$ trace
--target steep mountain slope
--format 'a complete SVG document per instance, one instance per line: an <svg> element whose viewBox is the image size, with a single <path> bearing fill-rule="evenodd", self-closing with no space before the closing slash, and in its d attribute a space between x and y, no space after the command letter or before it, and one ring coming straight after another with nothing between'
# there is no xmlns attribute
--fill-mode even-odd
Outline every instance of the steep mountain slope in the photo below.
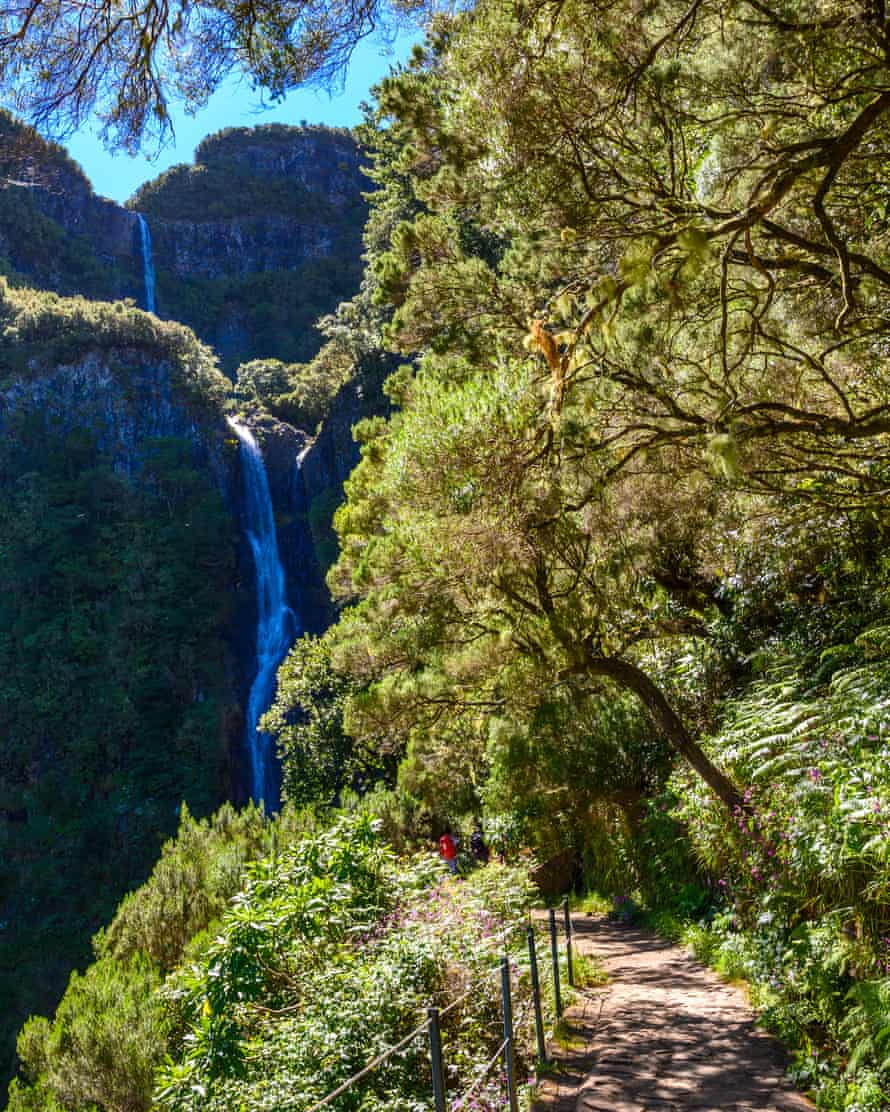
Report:
<svg viewBox="0 0 890 1112"><path fill-rule="evenodd" d="M272 126L224 131L200 144L194 166L178 165L142 187L126 209L94 194L84 173L64 152L6 114L0 113L0 271L14 283L104 299L130 297L145 306L143 248L137 213L143 213L150 229L156 274L157 315L186 323L217 349L228 371L249 358L272 356L290 361L311 359L322 343L313 322L356 292L361 274L361 231L366 214L360 149L348 130Z"/></svg>
<svg viewBox="0 0 890 1112"><path fill-rule="evenodd" d="M160 315L184 321L220 352L225 367L232 368L245 359L272 356L288 361L309 360L321 344L313 322L356 291L361 277L361 233L367 210L360 193L369 186L360 169L361 151L349 132L319 127L301 128L271 125L249 129L231 129L205 139L197 149L194 166L178 165L142 187L128 205L145 215L151 231Z"/></svg>
<svg viewBox="0 0 890 1112"><path fill-rule="evenodd" d="M228 387L209 351L181 326L160 322L136 309L13 289L0 285L0 570L0 910L0 1062L5 1073L11 1067L14 1032L29 1012L53 1003L71 968L88 955L88 938L126 890L146 877L162 839L174 831L181 800L203 815L230 793L230 761L240 738L239 690L230 644L235 607L236 555L231 499L234 454L221 411Z"/></svg>
<svg viewBox="0 0 890 1112"><path fill-rule="evenodd" d="M237 443L224 421L231 383L220 374L214 354L185 327L144 313L143 253L137 213L95 196L86 178L64 152L0 113L0 360L0 739L0 1034L0 1075L13 1072L15 1034L28 1013L52 1010L73 966L87 960L89 937L126 891L146 878L162 840L174 830L181 801L201 817L226 798L245 799L242 711L254 657L255 613L252 559L244 533ZM136 200L153 235L159 316L189 318L226 351L230 365L260 354L309 359L321 342L311 323L357 287L363 212L358 147L348 133L319 129L265 128L223 133L201 144L197 166L177 168L142 190ZM302 628L320 630L331 618L312 523L326 522L357 452L347 427L368 408L349 383L334 402L329 429L312 445L306 433L270 419L257 428L267 467L290 599ZM128 304L59 297L73 292Z"/></svg>
<svg viewBox="0 0 890 1112"><path fill-rule="evenodd" d="M141 266L133 216L114 203L95 195L85 174L60 146L53 145L0 109L0 272L17 284L23 283L66 293L98 298L137 297L141 294Z"/></svg>

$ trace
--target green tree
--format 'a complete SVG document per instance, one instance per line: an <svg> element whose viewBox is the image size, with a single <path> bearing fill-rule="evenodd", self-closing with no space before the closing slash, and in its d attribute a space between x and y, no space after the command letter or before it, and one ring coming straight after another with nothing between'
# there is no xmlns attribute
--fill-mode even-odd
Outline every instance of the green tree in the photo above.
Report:
<svg viewBox="0 0 890 1112"><path fill-rule="evenodd" d="M139 954L125 963L107 957L90 966L85 975L74 974L52 1024L39 1016L28 1021L19 1038L18 1047L24 1078L39 1082L38 1092L50 1094L50 1108L57 1100L62 1107L98 1107L109 1112L146 1112L150 1107L155 1072L164 1054L166 1024L160 1002L155 995L161 979L149 960ZM28 1109L35 1093L14 1083L11 1089L10 1112Z"/></svg>
<svg viewBox="0 0 890 1112"><path fill-rule="evenodd" d="M356 688L356 682L348 675L334 670L331 665L330 647L327 639L304 636L296 644L279 670L276 700L263 719L264 728L275 736L283 764L282 794L288 801L298 804L311 803L338 804L342 789L366 786L379 775L380 756L363 755L344 727L343 714L348 697Z"/></svg>
<svg viewBox="0 0 890 1112"><path fill-rule="evenodd" d="M886 470L887 392L882 372L883 235L848 198L870 196L886 155L885 94L870 65L883 52L884 16L848 7L787 15L743 0L733 5L528 5L511 12L489 3L440 26L424 56L382 85L379 102L400 144L390 162L410 178L427 211L390 226L388 248L370 259L380 297L397 306L388 336L408 352L426 352L416 379L397 385L404 411L385 429L372 429L338 524L344 553L332 581L343 596L364 599L343 629L334 664L363 672L371 682L351 703L346 724L356 730L432 730L446 716L493 713L515 694L506 677L515 653L537 662L539 690L554 681L593 692L605 678L641 698L661 732L731 808L743 800L702 749L657 680L659 653L687 639L707 640L727 607L732 561L724 538L740 534L755 544L763 518L880 504ZM787 114L788 98L808 108Z"/></svg>
<svg viewBox="0 0 890 1112"><path fill-rule="evenodd" d="M270 2L235 10L219 0L117 10L113 3L63 5L54 0L13 1L0 5L0 84L15 108L38 126L54 128L58 134L71 134L95 112L102 122L105 137L132 152L144 139L165 138L170 134L169 100L178 98L190 112L202 106L232 72L248 76L255 86L277 99L296 86L311 82L331 87L341 77L357 44L373 33L393 35L406 17L421 7L413 0L325 3L309 0L289 4Z"/></svg>

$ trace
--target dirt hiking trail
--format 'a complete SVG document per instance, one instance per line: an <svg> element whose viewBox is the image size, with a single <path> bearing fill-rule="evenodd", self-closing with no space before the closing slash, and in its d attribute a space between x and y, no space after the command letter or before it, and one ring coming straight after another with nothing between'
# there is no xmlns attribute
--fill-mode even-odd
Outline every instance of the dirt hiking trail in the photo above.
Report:
<svg viewBox="0 0 890 1112"><path fill-rule="evenodd" d="M816 1106L794 1090L784 1075L787 1057L777 1040L757 1028L753 1012L740 990L726 983L679 948L645 930L604 918L572 915L575 950L599 958L610 976L606 986L584 990L564 1015L569 1037L566 1046L550 1048L556 1061L553 1073L542 1080L533 1112L703 1112L707 1110L734 1110L748 1112L804 1112Z"/></svg>

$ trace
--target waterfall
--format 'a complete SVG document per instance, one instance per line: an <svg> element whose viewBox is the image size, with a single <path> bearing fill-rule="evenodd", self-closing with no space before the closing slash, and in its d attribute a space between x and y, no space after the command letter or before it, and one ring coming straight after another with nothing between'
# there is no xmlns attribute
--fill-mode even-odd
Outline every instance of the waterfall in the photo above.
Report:
<svg viewBox="0 0 890 1112"><path fill-rule="evenodd" d="M148 312L155 313L155 275L153 263L151 238L149 228L145 218L142 214L136 213L140 231L140 240L143 264L143 272L146 308Z"/></svg>
<svg viewBox="0 0 890 1112"><path fill-rule="evenodd" d="M284 573L279 552L269 486L263 459L257 444L248 428L229 418L228 423L240 441L240 460L246 512L246 533L254 559L257 607L255 674L249 693L246 711L245 745L250 758L251 794L255 802L264 801L267 813L277 810L279 805L277 768L271 738L257 729L259 720L271 703L274 695L277 669L297 632L297 619L287 604Z"/></svg>

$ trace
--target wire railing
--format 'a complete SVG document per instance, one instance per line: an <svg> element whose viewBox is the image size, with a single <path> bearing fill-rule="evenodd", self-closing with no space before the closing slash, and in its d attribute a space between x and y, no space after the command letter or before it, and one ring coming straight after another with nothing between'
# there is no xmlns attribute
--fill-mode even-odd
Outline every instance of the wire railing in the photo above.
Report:
<svg viewBox="0 0 890 1112"><path fill-rule="evenodd" d="M502 932L488 940L483 949L489 952L504 943L525 924L532 998L515 1023L512 1005L510 957L506 949L497 968L489 972L499 974L501 1016L503 1024L503 1038L494 1054L475 1075L467 1089L449 1102L440 1023L442 1019L480 990L477 982L442 1008L428 1007L426 1020L418 1025L398 1042L377 1055L354 1074L307 1108L304 1112L320 1112L394 1056L403 1051L423 1034L427 1035L432 1076L432 1093L435 1112L461 1112L499 1063L503 1062L506 1087L506 1107L512 1112L518 1112L518 1100L515 1057L515 1030L525 1024L530 1009L534 1011L536 1054L539 1065L547 1061L540 978L538 969L537 944L534 927L527 919L521 919L509 924ZM549 911L549 928L554 1004L557 1019L562 1015L562 1005L560 986L559 949L555 910ZM573 985L572 938L571 922L567 899L564 904L564 931L568 984Z"/></svg>
<svg viewBox="0 0 890 1112"><path fill-rule="evenodd" d="M314 1112L327 1106L355 1084L373 1071L387 1060L410 1044L418 1035L427 1031L429 1025L429 1021L419 1025L399 1042L380 1054L368 1063L359 1071L310 1107L306 1112Z"/></svg>

